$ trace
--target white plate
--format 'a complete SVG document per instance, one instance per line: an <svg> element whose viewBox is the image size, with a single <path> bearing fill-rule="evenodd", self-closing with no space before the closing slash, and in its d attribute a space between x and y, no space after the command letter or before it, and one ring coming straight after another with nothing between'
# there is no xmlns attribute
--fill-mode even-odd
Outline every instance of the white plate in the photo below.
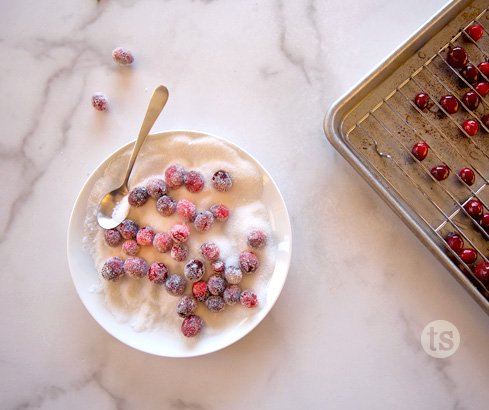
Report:
<svg viewBox="0 0 489 410"><path fill-rule="evenodd" d="M266 297L260 300L261 308L248 315L237 324L224 329L217 334L210 337L200 335L188 342L175 334L162 331L135 332L130 325L118 322L105 305L103 294L91 291L98 279L93 260L83 247L84 227L89 196L95 183L102 177L109 163L131 149L134 143L129 143L115 152L99 165L84 185L74 205L68 231L68 257L72 278L77 291L84 305L96 321L109 333L122 342L138 350L160 356L171 357L188 357L202 355L219 350L241 339L258 325L270 311L282 291L289 269L291 253L291 227L285 204L279 190L266 170L250 155L237 146L226 141L259 169L263 179L264 190L261 200L267 209L272 230L273 244L275 255L275 266L269 281ZM152 139L168 138L179 133L196 137L203 136L221 139L217 137L191 131L170 131L149 136L146 144L151 144Z"/></svg>

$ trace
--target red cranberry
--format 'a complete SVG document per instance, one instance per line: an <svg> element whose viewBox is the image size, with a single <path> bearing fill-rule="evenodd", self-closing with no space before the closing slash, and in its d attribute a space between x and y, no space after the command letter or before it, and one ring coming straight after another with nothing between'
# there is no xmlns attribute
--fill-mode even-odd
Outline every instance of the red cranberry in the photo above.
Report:
<svg viewBox="0 0 489 410"><path fill-rule="evenodd" d="M207 283L205 281L199 280L201 281L194 282L192 286L192 293L195 299L199 301L203 302L209 297L210 293L208 289Z"/></svg>
<svg viewBox="0 0 489 410"><path fill-rule="evenodd" d="M214 274L209 277L207 285L208 285L209 292L213 295L222 295L226 287L226 280L220 276L216 274Z"/></svg>
<svg viewBox="0 0 489 410"><path fill-rule="evenodd" d="M489 128L489 114L487 114L482 118L482 122L486 128Z"/></svg>
<svg viewBox="0 0 489 410"><path fill-rule="evenodd" d="M480 98L478 94L474 91L468 91L463 95L462 100L463 102L469 110L476 110L480 103Z"/></svg>
<svg viewBox="0 0 489 410"><path fill-rule="evenodd" d="M254 253L250 251L242 251L239 257L239 265L242 271L246 273L252 273L256 271L259 265L259 263L258 259Z"/></svg>
<svg viewBox="0 0 489 410"><path fill-rule="evenodd" d="M136 241L137 240L131 239L130 240L126 240L122 245L122 252L130 256L136 256L139 252L140 248Z"/></svg>
<svg viewBox="0 0 489 410"><path fill-rule="evenodd" d="M149 279L152 283L160 285L164 283L168 277L169 272L167 267L164 263L160 262L154 262L150 267L148 271L148 275Z"/></svg>
<svg viewBox="0 0 489 410"><path fill-rule="evenodd" d="M104 264L102 268L101 273L102 277L106 280L114 282L120 279L124 275L123 262L120 258L114 256L108 259Z"/></svg>
<svg viewBox="0 0 489 410"><path fill-rule="evenodd" d="M430 99L427 93L420 93L416 95L414 101L417 107L421 109L422 110L428 107L429 102L430 104Z"/></svg>
<svg viewBox="0 0 489 410"><path fill-rule="evenodd" d="M106 96L101 93L96 92L98 93L93 94L91 98L91 103L94 108L99 111L104 111L108 110L108 100Z"/></svg>
<svg viewBox="0 0 489 410"><path fill-rule="evenodd" d="M176 312L179 316L184 318L192 315L195 313L197 306L196 302L194 298L188 295L184 295L177 304L176 307Z"/></svg>
<svg viewBox="0 0 489 410"><path fill-rule="evenodd" d="M173 245L173 240L169 234L167 233L157 233L154 237L153 242L153 246L158 252L163 253L169 252Z"/></svg>
<svg viewBox="0 0 489 410"><path fill-rule="evenodd" d="M173 296L179 296L183 294L185 290L186 286L186 281L181 276L177 275L170 275L165 282L165 288L168 293Z"/></svg>
<svg viewBox="0 0 489 410"><path fill-rule="evenodd" d="M481 218L483 214L484 209L482 203L478 200L473 199L475 200L472 200L468 201L464 207L467 212L473 219L477 220Z"/></svg>
<svg viewBox="0 0 489 410"><path fill-rule="evenodd" d="M480 62L477 67L484 76L489 77L489 62Z"/></svg>
<svg viewBox="0 0 489 410"><path fill-rule="evenodd" d="M113 247L118 246L122 241L122 237L120 233L117 229L110 229L104 231L104 238L105 242L108 246Z"/></svg>
<svg viewBox="0 0 489 410"><path fill-rule="evenodd" d="M476 251L470 248L466 248L461 251L458 255L462 260L464 262L467 264L472 264L477 260L478 254Z"/></svg>
<svg viewBox="0 0 489 410"><path fill-rule="evenodd" d="M256 293L252 290L248 289L248 290L243 291L240 296L240 299L241 303L244 307L251 308L255 307L258 303L258 299Z"/></svg>
<svg viewBox="0 0 489 410"><path fill-rule="evenodd" d="M207 211L206 211L199 213L196 217L194 223L194 228L199 232L208 232L213 226L214 222L214 218L211 212Z"/></svg>
<svg viewBox="0 0 489 410"><path fill-rule="evenodd" d="M119 64L123 66L131 65L134 61L134 57L131 51L123 47L116 47L112 52L112 56L114 60L115 61Z"/></svg>
<svg viewBox="0 0 489 410"><path fill-rule="evenodd" d="M479 73L478 69L474 66L470 64L467 64L461 71L462 76L470 83L474 83L478 81L479 77Z"/></svg>
<svg viewBox="0 0 489 410"><path fill-rule="evenodd" d="M167 194L168 192L168 187L166 183L163 179L159 178L152 178L147 182L146 187L149 196L154 199L158 199L162 196Z"/></svg>
<svg viewBox="0 0 489 410"><path fill-rule="evenodd" d="M226 280L229 284L238 284L241 282L242 278L242 273L241 269L235 266L227 266L225 270L224 276Z"/></svg>
<svg viewBox="0 0 489 410"><path fill-rule="evenodd" d="M470 186L474 184L475 180L475 174L473 170L469 168L463 168L459 173L459 175L463 182Z"/></svg>
<svg viewBox="0 0 489 410"><path fill-rule="evenodd" d="M489 213L484 213L479 221L479 224L483 230L488 231L489 229Z"/></svg>
<svg viewBox="0 0 489 410"><path fill-rule="evenodd" d="M205 304L207 308L210 312L217 313L221 311L225 308L225 304L223 299L221 296L213 295L205 300Z"/></svg>
<svg viewBox="0 0 489 410"><path fill-rule="evenodd" d="M152 228L148 226L147 226L140 228L140 229L137 234L136 239L137 243L140 245L144 246L148 246L152 245L155 234Z"/></svg>
<svg viewBox="0 0 489 410"><path fill-rule="evenodd" d="M143 205L147 202L149 196L145 187L140 187L135 188L131 190L128 196L128 201L131 206L135 207L139 207Z"/></svg>
<svg viewBox="0 0 489 410"><path fill-rule="evenodd" d="M447 54L447 61L452 67L457 68L461 68L465 66L468 62L468 56L466 51L461 47L455 47L451 49L450 49Z"/></svg>
<svg viewBox="0 0 489 410"><path fill-rule="evenodd" d="M266 245L267 241L267 237L265 233L261 230L257 229L253 229L255 230L250 231L247 237L247 244L251 247L257 249L263 248Z"/></svg>
<svg viewBox="0 0 489 410"><path fill-rule="evenodd" d="M449 168L445 165L436 165L438 166L434 166L431 170L431 174L439 181L441 181L447 179L450 173L450 172Z"/></svg>
<svg viewBox="0 0 489 410"><path fill-rule="evenodd" d="M483 97L487 96L488 93L489 95L489 83L482 81L475 84L474 89Z"/></svg>
<svg viewBox="0 0 489 410"><path fill-rule="evenodd" d="M475 267L474 272L475 276L482 282L488 285L489 281L489 263L484 261L480 263Z"/></svg>
<svg viewBox="0 0 489 410"><path fill-rule="evenodd" d="M172 226L170 230L170 234L172 238L175 242L183 242L187 241L190 235L190 231L189 227L185 224L176 224Z"/></svg>
<svg viewBox="0 0 489 410"><path fill-rule="evenodd" d="M229 215L229 209L225 206L220 204L216 204L212 206L211 205L210 211L214 217L216 219L219 221L223 221L227 219Z"/></svg>
<svg viewBox="0 0 489 410"><path fill-rule="evenodd" d="M462 237L458 234L456 232L452 232L448 234L446 241L448 245L453 251L457 253L461 252L464 246L464 241Z"/></svg>
<svg viewBox="0 0 489 410"><path fill-rule="evenodd" d="M184 245L181 243L177 243L172 246L172 247L170 251L170 255L172 259L179 262L183 261L187 258L188 254L188 248Z"/></svg>
<svg viewBox="0 0 489 410"><path fill-rule="evenodd" d="M420 161L424 160L426 157L428 153L429 148L427 144L424 142L419 142L415 144L414 145L412 149L412 154Z"/></svg>
<svg viewBox="0 0 489 410"><path fill-rule="evenodd" d="M121 236L125 239L135 239L139 228L138 224L134 221L129 219L126 219L120 224L119 229Z"/></svg>
<svg viewBox="0 0 489 410"><path fill-rule="evenodd" d="M196 315L192 315L187 317L183 320L181 327L181 330L184 336L187 337L193 337L200 333L202 329L203 325L203 321L200 316Z"/></svg>
<svg viewBox="0 0 489 410"><path fill-rule="evenodd" d="M473 25L466 29L466 34L471 37L474 41L477 41L482 37L483 33L483 29L481 26L477 25Z"/></svg>
<svg viewBox="0 0 489 410"><path fill-rule="evenodd" d="M212 182L215 189L220 192L226 192L230 190L232 186L232 180L231 176L227 171L223 170L216 171L212 178Z"/></svg>
<svg viewBox="0 0 489 410"><path fill-rule="evenodd" d="M218 259L220 255L220 250L218 246L218 245L211 241L206 241L208 242L205 242L201 245L200 252L204 258L210 261L213 261Z"/></svg>
<svg viewBox="0 0 489 410"><path fill-rule="evenodd" d="M469 119L468 118L462 125L462 127L469 136L473 136L478 133L479 129L479 125L478 124L475 120Z"/></svg>
<svg viewBox="0 0 489 410"><path fill-rule="evenodd" d="M170 216L174 214L176 210L177 206L177 204L175 200L171 197L166 195L164 195L158 199L156 203L156 208L157 212L163 216Z"/></svg>
<svg viewBox="0 0 489 410"><path fill-rule="evenodd" d="M184 177L186 172L183 166L177 164L173 164L168 167L165 171L165 181L170 189L177 189L183 185L184 181Z"/></svg>
<svg viewBox="0 0 489 410"><path fill-rule="evenodd" d="M196 206L190 201L186 199L182 199L178 201L176 210L177 210L178 215L183 218L186 222L192 222L194 221L197 214Z"/></svg>
<svg viewBox="0 0 489 410"><path fill-rule="evenodd" d="M124 261L123 268L126 275L133 278L142 278L147 274L148 270L148 266L146 262L142 259L138 257L130 257Z"/></svg>
<svg viewBox="0 0 489 410"><path fill-rule="evenodd" d="M444 95L440 100L440 104L445 111L449 114L453 114L459 111L459 103L457 99L452 95Z"/></svg>
<svg viewBox="0 0 489 410"><path fill-rule="evenodd" d="M212 271L218 274L223 274L226 268L225 262L219 259L217 260L212 261L211 266Z"/></svg>
<svg viewBox="0 0 489 410"><path fill-rule="evenodd" d="M185 186L189 192L194 193L196 193L201 192L204 186L204 181L203 177L199 172L195 171L190 171L184 175L184 182Z"/></svg>
<svg viewBox="0 0 489 410"><path fill-rule="evenodd" d="M205 269L204 265L202 261L198 259L192 259L185 265L184 270L184 274L185 278L189 281L194 282L201 280L205 273Z"/></svg>
<svg viewBox="0 0 489 410"><path fill-rule="evenodd" d="M224 302L228 305L234 305L238 302L240 301L241 291L240 287L237 285L229 285L224 291L223 296Z"/></svg>

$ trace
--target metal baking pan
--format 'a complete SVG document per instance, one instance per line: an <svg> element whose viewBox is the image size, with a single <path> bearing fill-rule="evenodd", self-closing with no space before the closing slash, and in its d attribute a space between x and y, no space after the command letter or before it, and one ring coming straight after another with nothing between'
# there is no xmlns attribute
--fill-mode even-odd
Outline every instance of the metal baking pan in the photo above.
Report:
<svg viewBox="0 0 489 410"><path fill-rule="evenodd" d="M489 212L489 131L481 120L482 116L489 113L489 95L482 99L477 109L469 110L462 102L461 96L466 92L474 90L474 86L465 80L458 69L453 68L445 61L448 50L456 46L464 47L469 56L469 63L476 64L489 58L489 14L487 0L463 1L450 2L354 87L334 103L324 119L325 134L331 143L363 177L443 264L485 311L489 315L489 293L487 288L473 273L473 267L478 263L489 260L489 236L465 210L464 206L470 199L478 199L484 206L485 212ZM464 240L465 247L474 249L478 255L476 263L468 264L449 248L445 239L449 232L457 232ZM439 102L442 95L455 95L461 103L461 109L456 114L446 114ZM422 162L415 159L411 152L412 144L424 140L430 147L429 155ZM438 181L431 174L431 167L444 163L450 168L450 175L446 180ZM462 182L457 172L464 167L469 167L476 172L476 182L470 186ZM427 93L433 101L428 109L421 110L412 102L419 92ZM480 126L480 132L472 137L465 133L461 125L467 119L474 119ZM476 42L466 35L466 29L475 23L485 29L483 37ZM480 72L480 80L489 83L489 79Z"/></svg>

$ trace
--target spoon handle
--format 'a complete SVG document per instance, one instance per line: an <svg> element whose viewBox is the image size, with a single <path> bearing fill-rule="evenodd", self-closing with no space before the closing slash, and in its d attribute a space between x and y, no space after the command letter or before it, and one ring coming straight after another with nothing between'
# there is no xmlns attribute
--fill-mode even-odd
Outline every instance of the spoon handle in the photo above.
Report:
<svg viewBox="0 0 489 410"><path fill-rule="evenodd" d="M136 159L142 146L148 135L151 129L165 105L166 105L169 95L168 89L165 86L161 85L154 90L148 108L133 149L126 173L123 185L127 186L129 178L133 168Z"/></svg>

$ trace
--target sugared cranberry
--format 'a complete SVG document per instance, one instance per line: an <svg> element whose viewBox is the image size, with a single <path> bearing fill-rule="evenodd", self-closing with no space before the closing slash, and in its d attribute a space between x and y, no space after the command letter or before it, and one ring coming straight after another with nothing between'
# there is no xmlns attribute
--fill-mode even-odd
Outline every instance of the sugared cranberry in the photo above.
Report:
<svg viewBox="0 0 489 410"><path fill-rule="evenodd" d="M459 252L458 256L467 264L471 264L475 262L477 260L478 254L475 250L470 248L466 248Z"/></svg>
<svg viewBox="0 0 489 410"><path fill-rule="evenodd" d="M488 78L489 78L489 62L482 62L477 65L479 66L477 66L481 73Z"/></svg>
<svg viewBox="0 0 489 410"><path fill-rule="evenodd" d="M165 181L170 189L177 189L183 185L184 181L184 177L186 172L183 166L177 164L173 164L168 167L165 171Z"/></svg>
<svg viewBox="0 0 489 410"><path fill-rule="evenodd" d="M145 227L140 228L137 234L136 239L137 243L140 245L144 246L148 246L152 245L155 234L152 228L148 226L143 226Z"/></svg>
<svg viewBox="0 0 489 410"><path fill-rule="evenodd" d="M160 262L154 262L150 267L148 271L148 275L149 279L152 283L160 285L164 283L168 277L169 272L167 267L164 263Z"/></svg>
<svg viewBox="0 0 489 410"><path fill-rule="evenodd" d="M192 259L185 265L184 270L184 275L187 280L191 282L195 282L201 280L205 273L205 269L204 265L202 261L198 259Z"/></svg>
<svg viewBox="0 0 489 410"><path fill-rule="evenodd" d="M257 249L263 248L266 245L267 241L267 237L265 233L261 230L257 229L252 229L254 230L250 231L247 237L247 244L251 247Z"/></svg>
<svg viewBox="0 0 489 410"><path fill-rule="evenodd" d="M183 261L187 258L188 254L188 249L184 244L180 243L175 243L172 247L170 251L170 255L172 259L179 262Z"/></svg>
<svg viewBox="0 0 489 410"><path fill-rule="evenodd" d="M209 297L210 293L208 289L207 283L205 281L199 280L201 281L194 282L192 286L192 293L195 299L199 301L203 302Z"/></svg>
<svg viewBox="0 0 489 410"><path fill-rule="evenodd" d="M431 173L438 181L442 181L448 178L450 172L449 168L445 165L436 165L438 166L434 166L431 170Z"/></svg>
<svg viewBox="0 0 489 410"><path fill-rule="evenodd" d="M478 81L479 77L479 73L478 69L474 66L470 64L467 64L461 71L461 75L470 83L474 83Z"/></svg>
<svg viewBox="0 0 489 410"><path fill-rule="evenodd" d="M223 296L224 302L228 305L233 305L240 301L241 291L240 287L237 285L229 285L224 291Z"/></svg>
<svg viewBox="0 0 489 410"><path fill-rule="evenodd" d="M177 205L176 201L171 197L167 195L164 195L158 199L156 203L156 208L157 212L163 216L167 217L172 215L176 212Z"/></svg>
<svg viewBox="0 0 489 410"><path fill-rule="evenodd" d="M204 258L210 261L213 261L219 258L220 254L220 250L217 244L211 241L207 241L202 244L200 248L200 252Z"/></svg>
<svg viewBox="0 0 489 410"><path fill-rule="evenodd" d="M473 170L469 168L463 168L459 173L459 175L463 182L470 186L474 184L475 180L475 174Z"/></svg>
<svg viewBox="0 0 489 410"><path fill-rule="evenodd" d="M149 196L145 187L139 186L140 187L136 187L132 190L130 192L128 196L128 201L131 206L136 207L140 207L146 203L148 199Z"/></svg>
<svg viewBox="0 0 489 410"><path fill-rule="evenodd" d="M485 261L484 261L480 263L475 267L474 272L475 276L482 282L485 284L489 284L489 263Z"/></svg>
<svg viewBox="0 0 489 410"><path fill-rule="evenodd" d="M223 298L220 296L211 295L205 302L205 304L207 308L210 312L217 313L221 311L225 308L225 304Z"/></svg>
<svg viewBox="0 0 489 410"><path fill-rule="evenodd" d="M158 252L163 253L170 251L173 245L173 240L169 234L167 233L157 233L154 237L153 242L153 246Z"/></svg>
<svg viewBox="0 0 489 410"><path fill-rule="evenodd" d="M122 47L116 47L112 52L112 58L119 64L123 66L131 65L134 61L134 57L131 51L126 48Z"/></svg>
<svg viewBox="0 0 489 410"><path fill-rule="evenodd" d="M417 107L421 109L422 110L428 107L429 102L430 104L430 99L427 93L420 93L416 95L414 101Z"/></svg>
<svg viewBox="0 0 489 410"><path fill-rule="evenodd" d="M194 298L188 295L185 295L180 299L175 308L176 312L179 316L184 318L192 315L195 313L197 306L196 302Z"/></svg>
<svg viewBox="0 0 489 410"><path fill-rule="evenodd" d="M182 295L185 291L186 286L186 282L185 279L178 275L170 275L165 282L165 288L168 293L173 296L178 296Z"/></svg>
<svg viewBox="0 0 489 410"><path fill-rule="evenodd" d="M480 219L482 217L484 209L482 203L478 200L474 199L467 202L464 207L467 212L470 216L476 220Z"/></svg>
<svg viewBox="0 0 489 410"><path fill-rule="evenodd" d="M214 217L216 219L219 221L223 221L227 219L229 215L229 209L225 206L221 204L216 204L212 206L211 205L210 211Z"/></svg>
<svg viewBox="0 0 489 410"><path fill-rule="evenodd" d="M483 29L481 26L477 25L472 25L466 29L466 34L471 37L474 41L478 41L482 36L483 34Z"/></svg>
<svg viewBox="0 0 489 410"><path fill-rule="evenodd" d="M489 213L484 213L479 221L479 225L482 226L480 227L486 231L489 231Z"/></svg>
<svg viewBox="0 0 489 410"><path fill-rule="evenodd" d="M256 271L259 266L259 262L258 259L254 253L250 251L243 251L239 256L239 265L242 271L246 273L252 273Z"/></svg>
<svg viewBox="0 0 489 410"><path fill-rule="evenodd" d="M468 118L462 125L462 127L466 133L470 136L473 136L478 133L479 129L479 125L478 124L475 120L469 119Z"/></svg>
<svg viewBox="0 0 489 410"><path fill-rule="evenodd" d="M461 47L457 46L449 50L447 54L447 61L452 67L457 68L461 68L465 66L468 62L468 55L466 51Z"/></svg>
<svg viewBox="0 0 489 410"><path fill-rule="evenodd" d="M222 260L218 259L211 262L211 267L212 271L218 274L223 274L226 268L225 262Z"/></svg>
<svg viewBox="0 0 489 410"><path fill-rule="evenodd" d="M244 307L251 308L255 307L258 303L258 299L257 295L253 290L249 289L244 291L240 294L240 299L241 303Z"/></svg>
<svg viewBox="0 0 489 410"><path fill-rule="evenodd" d="M104 111L108 110L108 105L109 105L107 97L101 93L97 92L92 95L91 99L91 103L94 108L99 111Z"/></svg>
<svg viewBox="0 0 489 410"><path fill-rule="evenodd" d="M122 237L120 233L117 229L110 229L104 231L104 238L105 242L108 246L113 247L118 246L122 241Z"/></svg>
<svg viewBox="0 0 489 410"><path fill-rule="evenodd" d="M147 274L148 270L148 266L146 262L142 259L138 257L130 257L124 261L123 268L126 275L133 278L142 278Z"/></svg>
<svg viewBox="0 0 489 410"><path fill-rule="evenodd" d="M229 284L235 284L235 285L240 283L242 279L242 273L241 269L235 266L229 266L225 268L224 276L226 280Z"/></svg>
<svg viewBox="0 0 489 410"><path fill-rule="evenodd" d="M125 239L135 239L139 228L138 224L134 221L129 219L126 219L120 224L119 229L121 236Z"/></svg>
<svg viewBox="0 0 489 410"><path fill-rule="evenodd" d="M122 245L122 252L130 256L136 256L139 252L140 248L136 240L132 239L128 240L126 240Z"/></svg>
<svg viewBox="0 0 489 410"><path fill-rule="evenodd" d="M452 95L444 95L440 100L440 104L445 111L449 114L453 114L459 111L459 103L457 99Z"/></svg>
<svg viewBox="0 0 489 410"><path fill-rule="evenodd" d="M486 114L482 119L482 123L483 123L485 127L489 129L489 114Z"/></svg>
<svg viewBox="0 0 489 410"><path fill-rule="evenodd" d="M114 282L120 279L124 275L123 262L119 257L114 257L109 258L104 264L102 268L101 273L102 277L106 280Z"/></svg>
<svg viewBox="0 0 489 410"><path fill-rule="evenodd" d="M196 231L201 232L207 232L212 229L214 222L214 218L211 212L207 211L206 211L199 213L196 217L194 223L194 227Z"/></svg>
<svg viewBox="0 0 489 410"><path fill-rule="evenodd" d="M194 221L197 214L196 206L190 201L186 199L182 199L178 201L176 210L177 210L178 215L183 218L186 222L192 222Z"/></svg>
<svg viewBox="0 0 489 410"><path fill-rule="evenodd" d="M447 237L446 242L451 249L458 254L460 252L461 252L464 246L464 241L462 237L458 234L456 232L452 232L447 235Z"/></svg>
<svg viewBox="0 0 489 410"><path fill-rule="evenodd" d="M215 172L212 178L213 187L219 192L225 192L229 191L232 187L232 180L231 176L227 171L223 170L218 170L220 171Z"/></svg>
<svg viewBox="0 0 489 410"><path fill-rule="evenodd" d="M181 327L182 334L186 337L194 337L201 332L203 325L203 321L200 316L196 315L192 315L187 317L183 320Z"/></svg>
<svg viewBox="0 0 489 410"><path fill-rule="evenodd" d="M222 295L226 287L226 280L220 276L216 274L210 276L207 283L209 291L212 295Z"/></svg>
<svg viewBox="0 0 489 410"><path fill-rule="evenodd" d="M168 187L166 183L163 179L159 178L152 178L147 182L146 187L147 192L150 197L157 200L158 199L162 196L167 194L168 192Z"/></svg>
<svg viewBox="0 0 489 410"><path fill-rule="evenodd" d="M485 82L486 81L482 81L475 84L474 89L483 97L487 96L488 93L489 95L489 83Z"/></svg>
<svg viewBox="0 0 489 410"><path fill-rule="evenodd" d="M175 242L183 242L187 241L190 235L190 231L189 227L185 224L181 223L183 224L176 224L172 226L170 230L170 234L172 238Z"/></svg>
<svg viewBox="0 0 489 410"><path fill-rule="evenodd" d="M184 182L185 186L189 192L194 193L196 193L201 192L204 186L204 181L203 177L199 172L195 171L190 171L185 174L184 178Z"/></svg>
<svg viewBox="0 0 489 410"><path fill-rule="evenodd" d="M480 99L479 95L475 92L473 91L469 91L463 94L462 100L463 102L469 110L476 110L480 103Z"/></svg>

